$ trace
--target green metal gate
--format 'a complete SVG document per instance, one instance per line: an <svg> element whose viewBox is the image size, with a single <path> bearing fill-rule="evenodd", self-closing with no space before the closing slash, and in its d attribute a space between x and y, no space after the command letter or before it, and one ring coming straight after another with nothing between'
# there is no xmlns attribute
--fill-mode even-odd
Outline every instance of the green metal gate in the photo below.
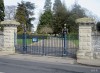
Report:
<svg viewBox="0 0 100 73"><path fill-rule="evenodd" d="M67 56L75 58L76 57L76 53L78 48L78 41L79 43L78 38L78 34L76 33L70 33L72 34L67 34L66 36L62 34L60 34L56 36L52 34L53 35L33 35L35 34L28 35L27 33L26 37L26 41L24 38L24 35L18 35L17 39L16 52L19 53L23 53L37 55L42 55L57 56Z"/></svg>

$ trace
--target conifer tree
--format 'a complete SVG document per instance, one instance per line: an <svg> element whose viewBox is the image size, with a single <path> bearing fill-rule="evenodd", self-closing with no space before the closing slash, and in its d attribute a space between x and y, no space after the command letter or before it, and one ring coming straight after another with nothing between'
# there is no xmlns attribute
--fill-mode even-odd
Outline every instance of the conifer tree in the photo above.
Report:
<svg viewBox="0 0 100 73"><path fill-rule="evenodd" d="M5 10L4 5L4 1L2 0L0 0L0 22L4 20L5 13L4 12L4 8Z"/></svg>

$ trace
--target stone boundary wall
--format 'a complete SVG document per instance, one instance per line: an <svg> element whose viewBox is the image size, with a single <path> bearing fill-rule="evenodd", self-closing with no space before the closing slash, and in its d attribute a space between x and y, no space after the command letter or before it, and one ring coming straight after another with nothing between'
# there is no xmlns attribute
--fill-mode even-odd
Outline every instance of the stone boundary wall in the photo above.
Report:
<svg viewBox="0 0 100 73"><path fill-rule="evenodd" d="M91 35L92 37L92 46L94 54L94 58L96 59L100 59L100 34L95 34Z"/></svg>
<svg viewBox="0 0 100 73"><path fill-rule="evenodd" d="M4 37L3 39L4 35L2 34L0 34L0 51L3 46L4 44Z"/></svg>

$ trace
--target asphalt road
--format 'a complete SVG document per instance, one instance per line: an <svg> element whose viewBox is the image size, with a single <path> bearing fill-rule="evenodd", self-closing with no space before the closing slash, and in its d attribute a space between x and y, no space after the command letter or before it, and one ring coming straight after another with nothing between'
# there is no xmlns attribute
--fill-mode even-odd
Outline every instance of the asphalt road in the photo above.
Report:
<svg viewBox="0 0 100 73"><path fill-rule="evenodd" d="M64 64L59 64L55 63L57 64L51 63L46 63L40 62L36 62L22 61L17 60L7 59L2 57L1 59L0 57L0 73L100 73L100 67L92 67L88 66L78 65Z"/></svg>

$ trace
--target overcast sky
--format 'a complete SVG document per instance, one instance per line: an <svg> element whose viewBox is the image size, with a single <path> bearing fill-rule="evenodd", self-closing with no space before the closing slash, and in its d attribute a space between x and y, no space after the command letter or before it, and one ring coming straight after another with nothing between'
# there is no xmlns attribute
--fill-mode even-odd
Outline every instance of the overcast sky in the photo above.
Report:
<svg viewBox="0 0 100 73"><path fill-rule="evenodd" d="M100 18L100 0L76 0L78 1L78 5L79 4L83 7L87 9L94 14L97 15L98 18ZM29 1L33 3L35 3L35 7L36 7L35 12L35 16L36 20L32 23L36 26L35 24L37 24L38 20L39 14L42 12L45 0L22 0L25 1ZM21 0L4 0L4 4L7 5L18 5L16 4L21 2ZM66 4L67 8L69 8L74 4L75 0L61 0L64 1ZM51 1L53 2L54 0Z"/></svg>

